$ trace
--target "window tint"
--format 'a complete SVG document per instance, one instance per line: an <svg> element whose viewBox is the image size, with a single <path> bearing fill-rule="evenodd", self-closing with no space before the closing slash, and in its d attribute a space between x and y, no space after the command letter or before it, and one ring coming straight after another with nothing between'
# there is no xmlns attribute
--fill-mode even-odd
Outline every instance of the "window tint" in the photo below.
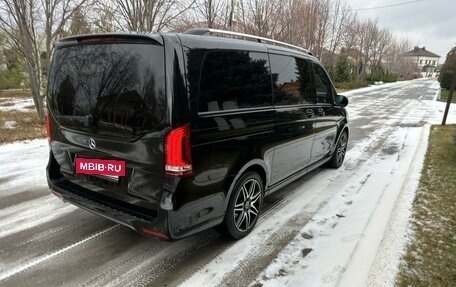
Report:
<svg viewBox="0 0 456 287"><path fill-rule="evenodd" d="M309 64L307 60L286 56L270 54L271 65L273 86L274 98L274 105L283 105L308 104L314 103L314 93L311 82L311 75Z"/></svg>
<svg viewBox="0 0 456 287"><path fill-rule="evenodd" d="M205 57L201 73L199 95L199 112L237 109L268 106L272 106L272 97L269 68L267 54L244 51L209 51Z"/></svg>
<svg viewBox="0 0 456 287"><path fill-rule="evenodd" d="M162 46L147 44L129 44L125 43L115 44L108 44L78 45L57 49L54 53L48 88L48 101L49 107L57 117L61 125L75 128L86 129L92 132L128 136L141 134L152 130L162 119L165 112L164 59L164 50Z"/></svg>
<svg viewBox="0 0 456 287"><path fill-rule="evenodd" d="M315 74L315 82L317 99L317 103L333 103L332 96L332 86L330 81L328 77L323 68L319 65L314 63L313 65Z"/></svg>

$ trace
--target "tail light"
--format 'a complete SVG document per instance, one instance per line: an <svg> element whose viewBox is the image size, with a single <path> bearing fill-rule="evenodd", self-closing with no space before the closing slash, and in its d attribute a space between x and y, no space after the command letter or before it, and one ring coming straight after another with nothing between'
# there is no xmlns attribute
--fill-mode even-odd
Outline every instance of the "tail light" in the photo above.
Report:
<svg viewBox="0 0 456 287"><path fill-rule="evenodd" d="M189 125L185 125L176 128L170 131L167 135L165 141L165 172L167 175L178 176L182 176L191 175L193 171L192 168L191 150L190 139L190 129Z"/></svg>
<svg viewBox="0 0 456 287"><path fill-rule="evenodd" d="M50 138L51 134L50 125L49 114L46 110L45 114L46 130L48 142L50 143Z"/></svg>

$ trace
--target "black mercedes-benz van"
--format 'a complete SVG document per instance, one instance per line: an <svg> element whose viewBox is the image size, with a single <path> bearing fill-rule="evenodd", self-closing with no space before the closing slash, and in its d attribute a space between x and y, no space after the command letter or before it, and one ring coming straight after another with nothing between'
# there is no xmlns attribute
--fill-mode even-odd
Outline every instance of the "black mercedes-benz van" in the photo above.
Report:
<svg viewBox="0 0 456 287"><path fill-rule="evenodd" d="M47 177L50 189L63 200L136 230L140 233L165 239L178 239L215 226L220 226L225 233L235 239L243 238L253 229L261 212L264 197L323 164L336 168L343 163L349 134L346 109L348 99L337 94L327 74L316 58L303 49L276 41L244 34L208 29L194 29L182 34L101 34L69 37L56 42L49 76L47 98L47 125L50 149Z"/></svg>

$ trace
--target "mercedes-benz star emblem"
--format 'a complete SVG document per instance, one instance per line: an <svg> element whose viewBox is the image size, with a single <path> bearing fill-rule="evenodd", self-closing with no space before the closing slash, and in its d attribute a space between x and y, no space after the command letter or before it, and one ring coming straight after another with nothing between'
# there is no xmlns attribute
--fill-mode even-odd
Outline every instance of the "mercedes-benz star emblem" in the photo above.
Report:
<svg viewBox="0 0 456 287"><path fill-rule="evenodd" d="M96 147L96 143L94 139L92 138L90 138L88 143L89 149L90 147L93 151Z"/></svg>

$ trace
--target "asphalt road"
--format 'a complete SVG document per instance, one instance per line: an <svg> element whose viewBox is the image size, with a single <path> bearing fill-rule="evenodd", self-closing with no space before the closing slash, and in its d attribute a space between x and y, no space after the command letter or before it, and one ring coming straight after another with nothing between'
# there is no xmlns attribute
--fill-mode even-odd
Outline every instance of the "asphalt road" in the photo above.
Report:
<svg viewBox="0 0 456 287"><path fill-rule="evenodd" d="M244 262L227 272L222 283L217 281L216 285L239 286L250 284L259 274L333 195L338 181L346 181L370 155L384 149L383 145L395 129L407 128L420 128L429 123L435 122L437 113L433 104L437 89L434 80L418 80L348 93L351 131L348 158L351 151L362 146L361 155L351 159L341 171L319 169L266 198L265 210L257 227L263 231L262 236L253 234L240 242L235 242L224 239L214 230L209 230L177 242L168 242L142 237L129 229L62 202L50 194L44 178L38 177L36 171L45 168L39 165L30 167L21 166L21 159L36 157L36 163L46 162L46 142L22 148L15 161L9 162L14 151L0 152L1 169L0 180L0 286L177 286L196 272L201 272L221 254L228 251L248 247L248 251L243 250ZM303 204L302 210L289 216L283 216L292 203L308 194L309 201ZM397 152L392 149L384 152Z"/></svg>

